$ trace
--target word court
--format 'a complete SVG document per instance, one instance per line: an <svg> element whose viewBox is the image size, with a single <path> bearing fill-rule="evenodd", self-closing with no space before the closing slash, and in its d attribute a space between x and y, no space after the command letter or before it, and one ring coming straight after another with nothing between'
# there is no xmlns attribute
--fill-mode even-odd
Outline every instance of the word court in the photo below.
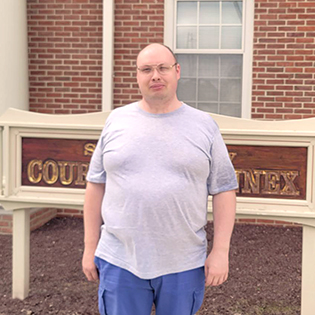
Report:
<svg viewBox="0 0 315 315"><path fill-rule="evenodd" d="M72 139L52 139L30 138L24 138L22 141L22 185L57 187L86 188L86 177L91 157L96 145L96 140L92 141Z"/></svg>

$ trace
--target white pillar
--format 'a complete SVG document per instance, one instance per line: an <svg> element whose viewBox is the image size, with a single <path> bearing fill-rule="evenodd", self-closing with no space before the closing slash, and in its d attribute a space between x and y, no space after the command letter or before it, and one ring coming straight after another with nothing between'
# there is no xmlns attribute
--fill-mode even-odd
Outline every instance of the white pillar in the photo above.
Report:
<svg viewBox="0 0 315 315"><path fill-rule="evenodd" d="M28 58L27 18L27 0L1 0L0 3L0 116L10 107L19 109L28 110L29 108Z"/></svg>
<svg viewBox="0 0 315 315"><path fill-rule="evenodd" d="M113 62L114 24L114 0L103 0L103 60L102 64L103 68L102 75L102 111L109 111L113 109Z"/></svg>
<svg viewBox="0 0 315 315"><path fill-rule="evenodd" d="M12 297L17 298L23 300L28 296L29 290L30 268L30 209L20 209L18 210L13 210L13 251L12 264L13 268L12 279Z"/></svg>
<svg viewBox="0 0 315 315"><path fill-rule="evenodd" d="M302 259L302 278L301 311L301 315L314 315L315 309L315 227L307 226L303 226L303 236Z"/></svg>

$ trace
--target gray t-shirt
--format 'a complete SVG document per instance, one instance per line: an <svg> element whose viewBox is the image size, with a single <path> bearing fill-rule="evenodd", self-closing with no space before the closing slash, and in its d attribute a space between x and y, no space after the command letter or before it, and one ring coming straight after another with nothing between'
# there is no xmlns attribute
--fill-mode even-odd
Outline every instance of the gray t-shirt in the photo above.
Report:
<svg viewBox="0 0 315 315"><path fill-rule="evenodd" d="M207 241L204 227L207 222L207 203L208 195L236 189L238 185L233 167L230 161L226 147L216 124L208 114L184 104L178 109L172 112L163 114L153 114L143 111L136 102L114 110L108 118L91 160L87 180L96 183L106 183L106 190L102 205L102 214L103 222L100 239L95 255L144 279L150 279L167 274L185 271L203 266L206 258Z"/></svg>

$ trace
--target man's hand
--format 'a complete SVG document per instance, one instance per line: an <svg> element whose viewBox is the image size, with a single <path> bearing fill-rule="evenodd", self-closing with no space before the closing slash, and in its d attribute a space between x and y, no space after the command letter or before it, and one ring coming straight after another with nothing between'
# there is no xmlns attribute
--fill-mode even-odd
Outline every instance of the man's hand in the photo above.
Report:
<svg viewBox="0 0 315 315"><path fill-rule="evenodd" d="M205 265L205 270L206 286L217 286L221 284L226 281L228 277L229 267L228 251L222 250L215 250L213 249L206 260Z"/></svg>
<svg viewBox="0 0 315 315"><path fill-rule="evenodd" d="M94 256L100 236L100 229L102 224L101 209L102 201L104 196L105 190L105 184L101 184L97 183L87 182L83 216L84 214L84 251L82 261L82 269L85 275L89 281L99 281L98 272L94 262Z"/></svg>
<svg viewBox="0 0 315 315"><path fill-rule="evenodd" d="M97 282L99 278L98 273L96 266L94 262L94 253L89 253L85 250L83 254L82 265L82 269L86 277L89 281L92 281Z"/></svg>
<svg viewBox="0 0 315 315"><path fill-rule="evenodd" d="M234 225L236 204L236 195L234 190L220 193L214 195L212 200L213 206L213 222L214 226L213 245L212 249L205 263L205 268L206 286L216 286L221 284L227 280L229 269L229 255L230 241Z"/></svg>

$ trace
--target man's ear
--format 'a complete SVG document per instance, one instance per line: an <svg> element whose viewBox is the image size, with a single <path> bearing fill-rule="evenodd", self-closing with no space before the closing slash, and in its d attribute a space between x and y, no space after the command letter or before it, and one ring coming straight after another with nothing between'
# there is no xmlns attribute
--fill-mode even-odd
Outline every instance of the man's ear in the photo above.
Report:
<svg viewBox="0 0 315 315"><path fill-rule="evenodd" d="M180 79L180 75L181 69L180 64L177 63L176 67L177 79L179 80Z"/></svg>

